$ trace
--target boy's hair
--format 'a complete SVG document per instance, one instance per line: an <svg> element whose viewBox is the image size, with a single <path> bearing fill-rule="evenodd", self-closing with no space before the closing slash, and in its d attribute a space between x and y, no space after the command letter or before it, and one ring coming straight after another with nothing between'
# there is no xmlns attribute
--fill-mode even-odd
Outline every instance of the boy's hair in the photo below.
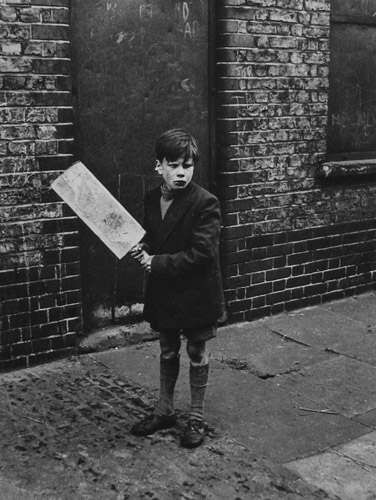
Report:
<svg viewBox="0 0 376 500"><path fill-rule="evenodd" d="M157 140L155 146L156 156L158 161L162 162L165 157L168 162L175 161L181 157L185 160L192 158L195 165L198 161L199 157L198 145L196 139L184 130L182 129L171 129L162 134Z"/></svg>

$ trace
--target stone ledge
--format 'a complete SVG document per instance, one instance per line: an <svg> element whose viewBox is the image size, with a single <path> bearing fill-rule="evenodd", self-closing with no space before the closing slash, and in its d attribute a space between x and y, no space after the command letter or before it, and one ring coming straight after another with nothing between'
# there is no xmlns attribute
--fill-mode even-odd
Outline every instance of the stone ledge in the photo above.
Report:
<svg viewBox="0 0 376 500"><path fill-rule="evenodd" d="M335 161L326 162L322 164L319 168L318 172L320 177L328 178L337 177L355 176L366 175L376 175L376 159L369 159L365 160L357 160Z"/></svg>
<svg viewBox="0 0 376 500"><path fill-rule="evenodd" d="M159 335L157 332L151 329L148 323L143 322L133 324L106 328L92 333L80 339L78 343L78 354L85 354L104 351L110 349L124 347L158 339Z"/></svg>

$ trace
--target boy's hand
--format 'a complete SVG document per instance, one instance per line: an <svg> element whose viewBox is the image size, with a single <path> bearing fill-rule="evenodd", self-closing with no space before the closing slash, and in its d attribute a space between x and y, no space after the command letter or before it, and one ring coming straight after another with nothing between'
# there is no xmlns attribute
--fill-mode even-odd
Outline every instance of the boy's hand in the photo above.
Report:
<svg viewBox="0 0 376 500"><path fill-rule="evenodd" d="M142 251L142 257L139 261L140 264L143 269L148 272L151 272L151 264L153 256L149 255L146 251Z"/></svg>
<svg viewBox="0 0 376 500"><path fill-rule="evenodd" d="M133 247L130 252L131 256L138 262L142 269L143 269L148 272L152 271L151 270L151 261L153 256L151 256L143 249L147 246L142 243Z"/></svg>
<svg viewBox="0 0 376 500"><path fill-rule="evenodd" d="M130 253L131 256L137 260L138 260L138 258L142 253L143 250L147 249L147 245L144 243L140 243L131 248Z"/></svg>

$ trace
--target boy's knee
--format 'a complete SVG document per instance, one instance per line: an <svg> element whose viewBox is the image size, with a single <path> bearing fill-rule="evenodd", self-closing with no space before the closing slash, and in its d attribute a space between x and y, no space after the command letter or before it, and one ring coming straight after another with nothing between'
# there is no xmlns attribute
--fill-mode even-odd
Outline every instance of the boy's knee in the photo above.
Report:
<svg viewBox="0 0 376 500"><path fill-rule="evenodd" d="M165 349L163 350L161 350L161 359L165 361L170 361L178 357L179 353L179 350L173 349L168 349L170 350Z"/></svg>
<svg viewBox="0 0 376 500"><path fill-rule="evenodd" d="M188 340L187 345L187 352L189 357L192 364L198 366L207 364L209 361L209 357L206 346L206 342L194 342Z"/></svg>
<svg viewBox="0 0 376 500"><path fill-rule="evenodd" d="M162 335L160 339L161 359L162 359L166 361L171 360L177 357L179 354L180 349L181 345L180 337L179 337L172 339L167 339L167 338L163 336Z"/></svg>

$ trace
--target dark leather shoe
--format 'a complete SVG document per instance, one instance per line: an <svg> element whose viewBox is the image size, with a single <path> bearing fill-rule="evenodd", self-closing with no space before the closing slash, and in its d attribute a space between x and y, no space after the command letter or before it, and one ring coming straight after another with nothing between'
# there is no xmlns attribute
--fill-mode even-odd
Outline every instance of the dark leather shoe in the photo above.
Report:
<svg viewBox="0 0 376 500"><path fill-rule="evenodd" d="M195 420L191 419L193 420L189 420L187 426L181 439L181 446L188 448L194 448L199 446L203 443L205 436L205 431L204 422L199 420Z"/></svg>
<svg viewBox="0 0 376 500"><path fill-rule="evenodd" d="M173 426L177 419L176 412L172 414L167 416L161 416L154 414L149 415L144 419L138 422L132 426L131 431L132 434L138 436L146 436L152 434L161 429L167 428Z"/></svg>

